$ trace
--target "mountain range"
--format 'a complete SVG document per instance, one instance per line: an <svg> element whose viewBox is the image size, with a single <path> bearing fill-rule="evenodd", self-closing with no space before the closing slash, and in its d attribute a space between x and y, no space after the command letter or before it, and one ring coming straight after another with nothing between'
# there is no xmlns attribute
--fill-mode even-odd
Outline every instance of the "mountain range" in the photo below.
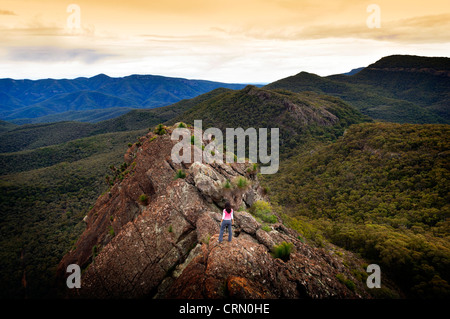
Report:
<svg viewBox="0 0 450 319"><path fill-rule="evenodd" d="M231 84L200 80L192 80L151 75L134 75L118 78L113 78L103 74L89 78L28 80L0 79L0 119L12 121L19 124L69 120L80 120L97 121L117 116L129 111L133 108L151 108L169 105L184 99L189 99L217 88L221 87L233 89L241 89L246 85L240 84ZM105 112L112 113L105 117Z"/></svg>
<svg viewBox="0 0 450 319"><path fill-rule="evenodd" d="M0 119L19 124L70 121L97 122L117 117L137 108L153 108L172 104L181 100L192 98L220 87L237 90L244 88L246 84L232 84L199 80L191 80L150 75L134 75L118 78L113 78L102 74L89 78L28 80L0 79ZM450 58L441 57L434 58L415 56L393 55L381 59L365 68L359 68L345 74L322 77L311 73L304 72L276 81L265 86L268 89L280 88L295 92L311 91L338 97L357 108L364 114L376 120L403 123L449 123L450 115L448 108L450 97L448 90L450 86Z"/></svg>

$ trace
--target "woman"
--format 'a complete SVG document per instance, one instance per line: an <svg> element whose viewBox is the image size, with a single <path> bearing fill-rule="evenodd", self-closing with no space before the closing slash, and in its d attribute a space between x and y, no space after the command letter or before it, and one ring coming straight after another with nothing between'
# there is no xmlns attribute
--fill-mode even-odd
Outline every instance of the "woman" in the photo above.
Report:
<svg viewBox="0 0 450 319"><path fill-rule="evenodd" d="M223 239L223 234L226 226L227 228L228 226L228 241L231 242L232 238L232 227L234 219L233 218L233 210L229 202L225 202L225 208L223 212L221 223L219 239L219 243L221 243Z"/></svg>

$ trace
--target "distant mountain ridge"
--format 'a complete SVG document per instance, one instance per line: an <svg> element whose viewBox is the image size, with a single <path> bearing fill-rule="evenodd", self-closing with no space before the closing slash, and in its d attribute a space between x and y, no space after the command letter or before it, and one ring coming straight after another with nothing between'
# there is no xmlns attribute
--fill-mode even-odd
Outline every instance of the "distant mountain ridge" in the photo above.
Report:
<svg viewBox="0 0 450 319"><path fill-rule="evenodd" d="M68 121L49 123L18 125L0 120L0 153L8 153L29 150L67 142L100 134L109 133L131 131L146 129L167 121L181 114L192 107L217 95L232 91L231 89L219 88L209 92L188 100L183 100L169 106L150 109L135 109L131 110L127 108L114 108L127 110L126 114L96 123L92 123ZM93 111L84 111L87 112L95 112Z"/></svg>
<svg viewBox="0 0 450 319"><path fill-rule="evenodd" d="M359 67L361 68L357 68L353 69L350 71L346 73L343 73L343 75L353 75L363 70L365 68L363 67Z"/></svg>
<svg viewBox="0 0 450 319"><path fill-rule="evenodd" d="M175 78L153 75L132 75L124 77L115 78L100 74L90 78L81 77L74 79L53 79L31 80L0 79L0 119L11 121L23 119L17 123L40 122L26 119L33 119L65 113L70 116L77 112L119 107L138 108L153 108L172 104L184 99L189 99L220 87L232 89L242 89L245 84L232 84L201 80L191 80L180 78Z"/></svg>
<svg viewBox="0 0 450 319"><path fill-rule="evenodd" d="M368 68L397 68L416 69L420 69L424 68L445 71L450 71L450 58L446 57L429 57L409 55L393 55L382 58L376 62L368 66Z"/></svg>
<svg viewBox="0 0 450 319"><path fill-rule="evenodd" d="M305 72L279 80L268 85L264 88L271 89L281 88L295 92L312 91L338 97L359 109L362 113L371 117L376 120L401 123L439 123L446 124L450 123L450 114L449 110L450 100L450 58L442 57L426 57L403 55L392 55L381 59L358 72L353 75L335 75L323 77Z"/></svg>

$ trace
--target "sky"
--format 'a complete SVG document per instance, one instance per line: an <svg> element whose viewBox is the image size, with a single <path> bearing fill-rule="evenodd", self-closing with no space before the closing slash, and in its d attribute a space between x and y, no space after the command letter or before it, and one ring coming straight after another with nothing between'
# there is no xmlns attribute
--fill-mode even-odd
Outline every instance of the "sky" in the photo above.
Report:
<svg viewBox="0 0 450 319"><path fill-rule="evenodd" d="M102 73L115 78L135 74L148 74L236 83L267 83L305 71L323 76L347 72L355 68L367 66L385 56L396 54L406 54L426 56L450 56L450 0L407 1L403 0L223 0L68 0L0 0L0 78L28 79L89 77Z"/></svg>

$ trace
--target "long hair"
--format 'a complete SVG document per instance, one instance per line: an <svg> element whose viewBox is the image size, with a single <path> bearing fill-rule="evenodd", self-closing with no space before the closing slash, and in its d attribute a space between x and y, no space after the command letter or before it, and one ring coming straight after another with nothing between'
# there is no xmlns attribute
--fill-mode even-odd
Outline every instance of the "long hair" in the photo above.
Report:
<svg viewBox="0 0 450 319"><path fill-rule="evenodd" d="M226 202L225 205L225 209L228 214L230 214L232 211L231 204L228 202Z"/></svg>

